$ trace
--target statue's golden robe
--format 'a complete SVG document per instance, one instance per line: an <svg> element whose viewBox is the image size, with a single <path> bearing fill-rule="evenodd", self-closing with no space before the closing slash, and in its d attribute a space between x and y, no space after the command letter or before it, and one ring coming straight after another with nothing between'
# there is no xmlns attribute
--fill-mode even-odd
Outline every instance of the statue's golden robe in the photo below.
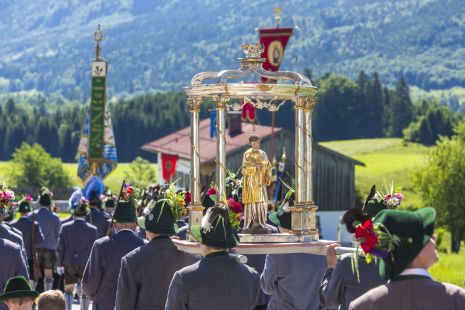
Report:
<svg viewBox="0 0 465 310"><path fill-rule="evenodd" d="M249 228L255 224L266 228L267 202L267 190L266 186L269 186L271 182L271 164L269 161L265 152L261 150L255 150L251 148L244 153L242 169L243 176L242 187L242 201L245 206L244 219L244 228ZM258 163L260 166L256 167Z"/></svg>

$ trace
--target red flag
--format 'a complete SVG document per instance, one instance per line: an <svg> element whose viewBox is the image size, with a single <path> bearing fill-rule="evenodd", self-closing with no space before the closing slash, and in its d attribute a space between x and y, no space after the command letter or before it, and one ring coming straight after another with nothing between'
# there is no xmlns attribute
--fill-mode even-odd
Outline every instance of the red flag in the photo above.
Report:
<svg viewBox="0 0 465 310"><path fill-rule="evenodd" d="M286 46L293 32L293 28L273 28L269 29L259 29L260 42L264 47L264 51L261 55L261 57L266 59L265 63L262 65L265 70L276 72L274 71L278 71L281 64ZM266 78L262 78L263 83L267 81Z"/></svg>
<svg viewBox="0 0 465 310"><path fill-rule="evenodd" d="M176 164L178 157L177 155L165 154L161 153L162 169L162 175L164 180L168 182L170 182L173 176L174 178L176 171Z"/></svg>
<svg viewBox="0 0 465 310"><path fill-rule="evenodd" d="M253 123L255 120L255 109L251 103L246 101L242 108L242 112L241 117L242 121L244 121L248 120Z"/></svg>

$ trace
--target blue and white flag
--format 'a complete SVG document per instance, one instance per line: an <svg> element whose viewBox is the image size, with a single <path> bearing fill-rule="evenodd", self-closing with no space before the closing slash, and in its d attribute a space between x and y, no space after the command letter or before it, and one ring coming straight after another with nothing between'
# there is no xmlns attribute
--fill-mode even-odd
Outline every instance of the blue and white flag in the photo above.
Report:
<svg viewBox="0 0 465 310"><path fill-rule="evenodd" d="M104 130L104 137L103 156L104 160L99 162L94 163L95 167L95 172L88 158L88 141L90 117L90 110L88 111L83 131L78 149L79 154L78 169L77 175L85 182L90 177L94 175L103 179L115 169L117 165L117 154L114 135L112 126L110 109L108 104L105 105Z"/></svg>

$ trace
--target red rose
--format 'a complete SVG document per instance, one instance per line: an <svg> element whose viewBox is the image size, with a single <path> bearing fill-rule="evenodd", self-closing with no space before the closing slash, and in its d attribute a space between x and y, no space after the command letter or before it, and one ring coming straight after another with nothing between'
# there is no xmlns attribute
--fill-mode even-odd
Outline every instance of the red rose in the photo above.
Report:
<svg viewBox="0 0 465 310"><path fill-rule="evenodd" d="M364 225L358 225L356 228L355 235L356 239L360 242L362 248L365 253L370 253L371 251L375 246L378 241L378 238L374 230L372 221L371 220L367 220L362 224Z"/></svg>
<svg viewBox="0 0 465 310"><path fill-rule="evenodd" d="M212 187L208 189L207 194L207 195L212 196L210 195L215 195L217 192L215 188L213 187Z"/></svg>
<svg viewBox="0 0 465 310"><path fill-rule="evenodd" d="M128 195L133 195L134 193L134 188L132 187L128 187L126 191Z"/></svg>

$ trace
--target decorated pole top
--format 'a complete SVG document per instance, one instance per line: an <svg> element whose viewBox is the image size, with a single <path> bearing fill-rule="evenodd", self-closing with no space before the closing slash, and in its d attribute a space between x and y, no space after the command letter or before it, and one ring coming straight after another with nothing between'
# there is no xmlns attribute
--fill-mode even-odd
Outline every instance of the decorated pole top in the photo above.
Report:
<svg viewBox="0 0 465 310"><path fill-rule="evenodd" d="M281 16L283 11L282 7L278 6L276 6L274 10L275 16L276 28L279 28L281 19Z"/></svg>
<svg viewBox="0 0 465 310"><path fill-rule="evenodd" d="M242 44L241 47L246 57L239 58L240 67L236 70L225 70L217 72L203 72L196 75L192 78L190 86L184 88L189 99L194 99L211 98L215 100L221 99L226 100L229 108L237 111L242 108L240 104L231 99L244 99L252 103L257 108L266 108L271 111L277 111L284 102L277 104L272 101L277 101L305 99L309 99L313 100L317 90L308 77L298 73L290 71L278 71L274 72L265 70L262 65L266 60L259 55L264 52L262 44L259 43L255 44ZM254 81L244 80L255 75L260 78ZM269 83L260 81L261 77L272 81ZM211 80L213 83L205 83L206 80ZM240 81L230 81L240 79Z"/></svg>
<svg viewBox="0 0 465 310"><path fill-rule="evenodd" d="M96 43L95 49L96 53L96 57L95 60L100 60L100 50L101 50L100 46L100 42L103 41L103 33L101 30L101 28L99 24L97 28L97 29L94 33L94 39Z"/></svg>

